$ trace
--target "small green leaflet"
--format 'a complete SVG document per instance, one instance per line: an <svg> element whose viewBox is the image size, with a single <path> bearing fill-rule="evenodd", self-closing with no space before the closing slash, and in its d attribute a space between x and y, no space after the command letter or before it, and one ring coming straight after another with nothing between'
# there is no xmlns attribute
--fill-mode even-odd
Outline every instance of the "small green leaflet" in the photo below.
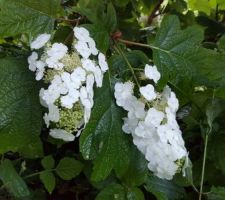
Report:
<svg viewBox="0 0 225 200"><path fill-rule="evenodd" d="M83 164L79 161L76 160L72 158L67 157L63 157L65 158L61 159L55 170L57 175L64 180L70 180L78 175L79 175L83 168Z"/></svg>
<svg viewBox="0 0 225 200"><path fill-rule="evenodd" d="M54 190L56 183L55 177L53 173L48 171L44 171L40 173L40 179L49 193L52 193L53 189Z"/></svg>

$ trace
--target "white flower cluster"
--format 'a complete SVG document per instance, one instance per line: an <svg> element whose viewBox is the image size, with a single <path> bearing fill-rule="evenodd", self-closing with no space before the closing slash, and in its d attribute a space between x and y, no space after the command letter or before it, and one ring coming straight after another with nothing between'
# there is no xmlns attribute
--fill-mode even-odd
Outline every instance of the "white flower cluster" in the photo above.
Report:
<svg viewBox="0 0 225 200"><path fill-rule="evenodd" d="M125 133L131 133L133 137L133 142L137 147L145 156L145 157L148 162L148 167L154 174L160 178L171 180L173 178L174 174L180 170L180 163L185 162L185 158L187 157L187 153L179 126L176 120L176 112L178 109L179 104L175 94L167 85L161 93L156 92L153 84L148 84L138 89L141 95L139 99L133 95L133 90L134 86L132 82L126 82L124 83L116 83L115 88L115 93L116 103L128 112L128 116L124 120L124 124L122 128ZM156 83L160 78L160 74L155 66L145 65L145 77Z"/></svg>
<svg viewBox="0 0 225 200"><path fill-rule="evenodd" d="M94 93L93 88L95 82L97 87L101 87L104 73L108 70L108 67L105 56L96 47L95 41L90 36L87 29L80 27L75 27L74 32L75 40L71 52L69 52L68 47L61 43L55 43L51 44L49 41L51 37L49 34L40 34L31 44L31 49L38 49L43 48L41 56L39 56L34 50L28 60L30 70L36 72L36 80L40 80L42 79L49 84L47 89L42 88L40 91L40 100L42 105L48 108L48 113L45 113L44 118L47 127L51 126L50 135L55 138L62 139L66 141L71 141L75 139L75 137L72 132L77 131L82 125L87 123L90 117L92 106L93 108L93 97ZM53 124L55 127L51 128Z"/></svg>

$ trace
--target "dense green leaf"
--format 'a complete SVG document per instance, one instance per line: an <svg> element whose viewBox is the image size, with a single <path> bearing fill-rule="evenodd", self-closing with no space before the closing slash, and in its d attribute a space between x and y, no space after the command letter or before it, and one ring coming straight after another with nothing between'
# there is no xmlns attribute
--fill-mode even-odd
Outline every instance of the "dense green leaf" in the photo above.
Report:
<svg viewBox="0 0 225 200"><path fill-rule="evenodd" d="M105 18L102 20L104 24L104 26L109 33L115 30L117 25L117 18L115 9L112 3L109 3L107 6L107 12Z"/></svg>
<svg viewBox="0 0 225 200"><path fill-rule="evenodd" d="M196 54L192 56L193 67L198 71L196 79L200 79L202 75L206 85L209 84L209 86L214 86L212 87L219 86L224 86L225 84L225 76L222 74L225 73L225 55L221 53L217 53L216 51L207 49L200 48Z"/></svg>
<svg viewBox="0 0 225 200"><path fill-rule="evenodd" d="M118 184L111 184L106 187L97 195L96 200L116 200L114 199L121 200L126 200L126 193L124 187Z"/></svg>
<svg viewBox="0 0 225 200"><path fill-rule="evenodd" d="M114 2L116 6L121 7L125 7L129 2L129 0L113 0L113 2Z"/></svg>
<svg viewBox="0 0 225 200"><path fill-rule="evenodd" d="M163 78L162 80L164 84L168 81L169 77L173 78L177 76L186 77L186 78L193 74L194 70L193 68L192 57L194 55L198 52L200 43L203 39L203 32L200 28L196 27L189 27L184 30L180 30L180 24L179 19L175 16L168 16L163 19L161 26L156 36L155 41L152 48L153 50L153 58L154 62L161 73Z"/></svg>
<svg viewBox="0 0 225 200"><path fill-rule="evenodd" d="M130 162L128 168L128 169L125 173L121 178L126 184L126 185L133 186L138 186L144 183L147 177L148 170L146 161L143 155L135 148L134 147L130 155Z"/></svg>
<svg viewBox="0 0 225 200"><path fill-rule="evenodd" d="M142 192L139 188L135 187L134 188L128 189L128 191L126 197L127 195L127 200L145 200L144 194Z"/></svg>
<svg viewBox="0 0 225 200"><path fill-rule="evenodd" d="M221 114L224 109L225 104L224 103L224 102L214 98L211 100L210 100L206 107L206 111L207 123L209 127L209 132L207 133L210 133L212 131L213 127L213 123L217 117Z"/></svg>
<svg viewBox="0 0 225 200"><path fill-rule="evenodd" d="M146 181L146 185L145 186L146 190L152 193L156 196L157 200L177 200L181 199L184 195L185 193L183 188L174 184L173 182L157 178L158 177L154 176L150 175Z"/></svg>
<svg viewBox="0 0 225 200"><path fill-rule="evenodd" d="M152 47L153 51L153 59L158 68L162 74L161 85L164 86L168 80L179 79L190 79L190 80L194 77L196 82L203 84L207 84L212 85L212 84L221 85L225 85L225 79L223 73L225 70L225 56L212 50L202 48L200 44L203 39L203 30L197 27L189 27L184 30L180 30L180 22L176 16L166 16L162 22L160 30L158 32L154 42Z"/></svg>
<svg viewBox="0 0 225 200"><path fill-rule="evenodd" d="M9 0L11 1L4 0L0 0L0 37L4 37L15 36L19 34L23 34L25 33L32 36L36 36L38 34L45 32L50 32L53 28L54 22L54 18L59 10L60 1L58 0L45 1L45 0L38 1L26 0Z"/></svg>
<svg viewBox="0 0 225 200"><path fill-rule="evenodd" d="M107 177L113 168L122 168L122 170L126 170L128 166L129 158L129 150L130 146L126 135L122 131L122 116L121 109L116 106L113 97L113 87L108 73L107 75L106 73L102 88L96 90L95 95L95 103L92 112L91 118L80 138L80 149L85 159L94 159L95 157L92 178L95 182L103 179Z"/></svg>
<svg viewBox="0 0 225 200"><path fill-rule="evenodd" d="M215 165L225 174L225 135L223 134L216 134L212 135L210 143L209 143L211 159L213 160Z"/></svg>
<svg viewBox="0 0 225 200"><path fill-rule="evenodd" d="M37 157L36 152L39 151L40 153L41 143L39 142L34 145L34 141L39 141L39 135L41 130L42 120L42 114L39 102L39 88L37 83L34 79L32 72L29 72L27 64L25 60L20 58L2 58L0 61L0 81L1 85L0 90L0 138L1 136L0 145L0 153L4 153L8 151L19 151L24 152L26 146L27 150L25 151L30 151L29 156L30 158L32 156L31 153L33 152L33 157Z"/></svg>
<svg viewBox="0 0 225 200"><path fill-rule="evenodd" d="M209 200L224 200L225 198L225 187L214 187L214 185L211 189L209 194L207 195L208 199Z"/></svg>
<svg viewBox="0 0 225 200"><path fill-rule="evenodd" d="M52 172L44 171L42 173L41 171L40 178L40 179L49 193L52 193L53 189L54 190L56 183L55 177L53 173Z"/></svg>
<svg viewBox="0 0 225 200"><path fill-rule="evenodd" d="M6 188L8 188L11 193L16 197L25 197L29 195L29 191L27 186L26 184L14 168L14 167L10 160L6 159L1 163L0 168L0 178Z"/></svg>
<svg viewBox="0 0 225 200"><path fill-rule="evenodd" d="M78 175L79 175L82 170L83 166L83 164L81 162L74 159L72 158L66 157L62 159L61 159L59 163L56 168L56 173L64 180L70 180L74 178Z"/></svg>
<svg viewBox="0 0 225 200"><path fill-rule="evenodd" d="M45 156L41 161L42 167L43 165L44 169L50 169L54 168L55 163L54 159L50 154L49 156Z"/></svg>
<svg viewBox="0 0 225 200"><path fill-rule="evenodd" d="M79 1L76 7L73 7L73 9L74 11L79 13L85 16L93 23L97 22L98 21L98 17L102 15L102 13L104 10L104 6L102 2L98 0L79 0Z"/></svg>

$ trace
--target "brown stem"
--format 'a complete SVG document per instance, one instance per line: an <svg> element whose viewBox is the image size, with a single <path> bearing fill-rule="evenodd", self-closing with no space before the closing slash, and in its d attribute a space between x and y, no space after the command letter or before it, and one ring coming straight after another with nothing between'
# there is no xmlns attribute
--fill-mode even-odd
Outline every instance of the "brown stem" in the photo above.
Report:
<svg viewBox="0 0 225 200"><path fill-rule="evenodd" d="M161 3L162 5L163 0L158 0L158 2L155 7L151 13L148 18L148 22L147 20L148 24L151 24L153 19L156 15L154 14L158 11L156 10L159 10Z"/></svg>
<svg viewBox="0 0 225 200"><path fill-rule="evenodd" d="M135 42L122 39L118 39L116 40L127 45L142 46L140 47L150 48L150 46L146 44Z"/></svg>
<svg viewBox="0 0 225 200"><path fill-rule="evenodd" d="M67 22L72 24L76 24L75 25L79 23L79 22L84 18L80 17L76 19L68 19L62 18L58 18L57 21L62 22Z"/></svg>

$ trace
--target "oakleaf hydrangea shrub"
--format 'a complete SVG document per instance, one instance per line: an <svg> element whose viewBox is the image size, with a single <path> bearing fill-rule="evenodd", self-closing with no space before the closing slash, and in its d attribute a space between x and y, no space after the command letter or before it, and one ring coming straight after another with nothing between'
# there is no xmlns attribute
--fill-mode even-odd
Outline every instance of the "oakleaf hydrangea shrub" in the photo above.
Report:
<svg viewBox="0 0 225 200"><path fill-rule="evenodd" d="M121 107L128 112L128 116L124 118L123 131L128 134L132 134L133 142L137 147L145 156L145 157L148 162L148 168L159 178L171 180L175 174L183 169L184 170L188 160L187 158L188 154L183 142L182 134L176 119L176 113L179 107L179 103L174 92L172 92L169 86L166 86L161 93L156 91L154 86L160 78L160 74L155 66L151 66L147 64L145 66L145 73L146 79L150 80L153 82L139 88L138 99L134 94L134 82L116 83L115 86L115 96L117 105Z"/></svg>
<svg viewBox="0 0 225 200"><path fill-rule="evenodd" d="M20 0L0 0L0 200L79 200L154 200L225 200L225 128L224 124L225 108L225 40L224 32L225 10L225 0L204 1L195 0Z"/></svg>
<svg viewBox="0 0 225 200"><path fill-rule="evenodd" d="M105 55L100 52L96 47L95 41L90 36L88 30L82 27L76 27L73 29L74 35L73 47L69 50L67 46L61 43L51 43L50 41L51 35L47 34L41 34L33 41L32 41L30 46L33 51L31 55L28 57L29 69L35 73L36 79L37 81L42 80L46 83L47 88L41 88L40 93L40 103L49 110L43 117L47 127L50 127L50 134L52 137L66 141L73 141L75 138L74 132L76 132L78 136L82 128L89 120L91 114L91 110L93 106L94 89L94 85L101 88L104 74L108 69L108 65L106 61Z"/></svg>

